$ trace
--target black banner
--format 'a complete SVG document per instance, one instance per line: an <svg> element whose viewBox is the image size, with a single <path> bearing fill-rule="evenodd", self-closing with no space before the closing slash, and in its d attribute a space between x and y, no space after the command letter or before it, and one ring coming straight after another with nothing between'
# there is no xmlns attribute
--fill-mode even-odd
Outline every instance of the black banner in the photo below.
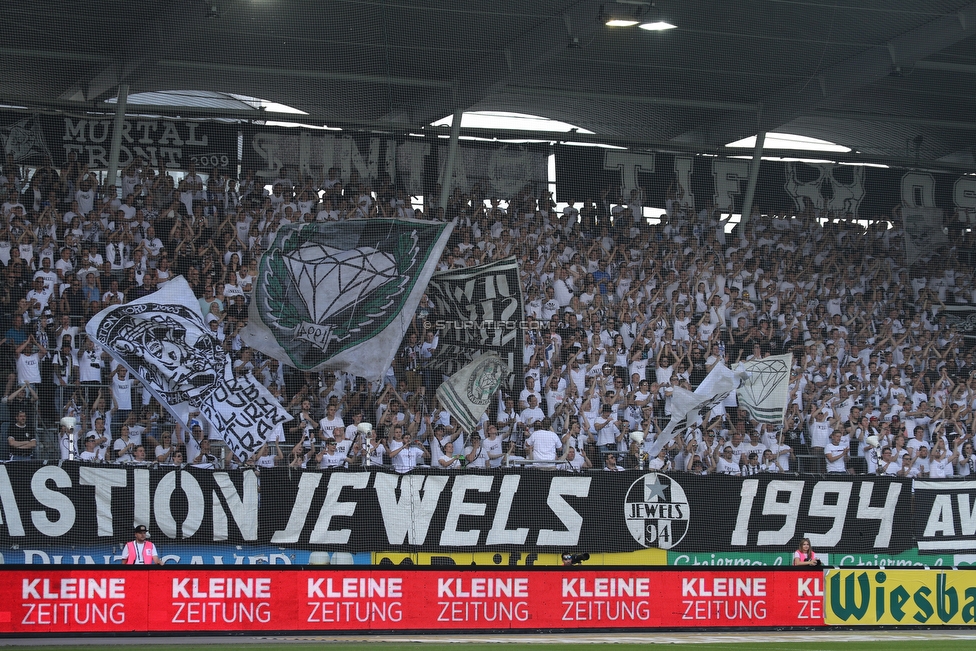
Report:
<svg viewBox="0 0 976 651"><path fill-rule="evenodd" d="M349 550L438 551L511 550L548 552L572 549L609 552L656 548L678 551L793 551L803 537L810 537L816 550L851 553L881 552L894 554L911 548L911 482L888 479L798 479L711 477L630 472L577 475L537 471L453 474L319 473L292 474L278 469L270 476L262 474L262 489L282 500L279 508L262 512L261 539L278 545L339 547Z"/></svg>
<svg viewBox="0 0 976 651"><path fill-rule="evenodd" d="M155 168L164 165L168 168L186 169L191 161L202 171L215 168L236 173L238 126L224 122L177 120L158 118L128 118L123 123L119 165L122 169L138 156ZM76 153L78 162L92 169L107 169L114 121L113 117L102 117L36 114L30 115L13 112L0 112L0 140L5 152L12 154L17 164L41 165L48 156L56 167L62 166L71 152Z"/></svg>
<svg viewBox="0 0 976 651"><path fill-rule="evenodd" d="M976 210L976 176L848 165L761 161L757 183L756 205L772 210L798 211L807 205L829 212L848 212L861 219L892 218L892 209L898 206L943 208L950 215L958 209ZM555 149L557 197L559 201L598 200L608 189L612 198L622 189L627 192L638 187L644 190L644 206L665 207L671 190L673 202L700 210L714 203L722 212L740 212L752 161L716 157L601 149L597 148L557 145Z"/></svg>
<svg viewBox="0 0 976 651"><path fill-rule="evenodd" d="M948 325L955 327L957 332L966 337L971 339L976 338L976 306L966 305L947 305L943 310L939 312L939 316L946 316Z"/></svg>
<svg viewBox="0 0 976 651"><path fill-rule="evenodd" d="M976 481L953 481L949 482L919 481L915 483L914 514L914 532L919 551L925 553L949 552L957 554L964 553L976 553Z"/></svg>
<svg viewBox="0 0 976 651"><path fill-rule="evenodd" d="M562 551L617 552L656 548L677 552L792 552L804 536L818 552L895 555L915 548L924 553L976 551L975 481L917 481L914 503L911 480L879 477L824 478L768 475L750 478L628 471L573 474L532 469L458 472L421 469L403 475L379 469L371 471L300 471L288 468L262 469L260 508L256 474L250 470L228 472L20 462L0 465L0 545L73 546L123 542L130 538L133 523L146 523L157 542L255 544L289 548L351 552L390 551L412 552L509 551L545 553Z"/></svg>
<svg viewBox="0 0 976 651"><path fill-rule="evenodd" d="M131 540L133 524L146 524L154 537L198 543L223 542L239 543L256 541L258 532L258 483L254 471L225 473L194 469L157 469L71 463L43 464L33 462L13 462L0 465L0 545L51 544L88 545L107 542L124 542Z"/></svg>
<svg viewBox="0 0 976 651"><path fill-rule="evenodd" d="M298 128L245 125L243 129L244 142L242 166L245 170L254 170L258 178L269 184L280 177L280 170L285 166L292 182L298 182L297 173L310 174L319 179L326 179L330 169L337 168L339 178L348 184L355 174L363 184L374 184L377 180L387 177L411 195L424 195L425 189L427 157L436 153L424 138L413 139L388 135L352 132L335 132Z"/></svg>
<svg viewBox="0 0 976 651"><path fill-rule="evenodd" d="M340 133L296 127L269 127L258 125L244 125L244 170L255 170L257 177L268 183L279 177L281 168L286 167L291 181L295 183L299 172L326 180L330 169L337 168L339 177L348 183L355 175L363 183L375 185L377 180L388 179L414 196L436 193L437 183L443 183L447 158L447 145L437 139L434 147L427 138L344 131ZM468 193L477 183L486 194L507 197L513 196L527 184L543 187L547 184L548 144L512 144L469 141L460 144L451 185Z"/></svg>
<svg viewBox="0 0 976 651"><path fill-rule="evenodd" d="M525 337L526 325L523 321L524 308L517 260L513 257L493 263L434 274L427 291L433 303L433 310L426 316L427 328L438 330L439 342L433 357L428 363L428 369L448 377L464 366L482 352L496 351L508 365L509 373L502 386L510 394L516 394L523 381Z"/></svg>

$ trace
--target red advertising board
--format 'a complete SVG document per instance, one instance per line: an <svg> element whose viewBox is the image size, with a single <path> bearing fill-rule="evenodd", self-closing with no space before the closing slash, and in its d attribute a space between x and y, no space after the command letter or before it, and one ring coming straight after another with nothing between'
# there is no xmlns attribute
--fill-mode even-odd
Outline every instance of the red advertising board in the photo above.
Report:
<svg viewBox="0 0 976 651"><path fill-rule="evenodd" d="M107 568L38 570L34 568L0 570L0 633L255 631L404 631L472 629L649 629L823 626L823 576L820 572L763 569L695 570L624 570L613 568L557 570L433 569L281 569L271 568L155 569Z"/></svg>

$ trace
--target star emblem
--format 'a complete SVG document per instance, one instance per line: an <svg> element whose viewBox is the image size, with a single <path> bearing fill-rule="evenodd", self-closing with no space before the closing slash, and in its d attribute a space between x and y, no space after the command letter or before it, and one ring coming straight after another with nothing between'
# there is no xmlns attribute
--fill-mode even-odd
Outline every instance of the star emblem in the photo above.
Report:
<svg viewBox="0 0 976 651"><path fill-rule="evenodd" d="M656 476L653 476L654 481L645 480L644 489L644 502L650 502L654 500L651 498L657 498L661 501L668 501L664 493L665 487L664 485L656 481Z"/></svg>

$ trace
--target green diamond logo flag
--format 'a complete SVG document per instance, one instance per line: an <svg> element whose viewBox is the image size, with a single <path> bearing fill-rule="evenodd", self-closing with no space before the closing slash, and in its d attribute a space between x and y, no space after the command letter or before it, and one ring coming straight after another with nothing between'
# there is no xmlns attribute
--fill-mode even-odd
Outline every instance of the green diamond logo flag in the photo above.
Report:
<svg viewBox="0 0 976 651"><path fill-rule="evenodd" d="M371 219L321 223L287 225L280 228L271 247L262 257L249 313L248 326L241 332L244 343L295 368L308 371L342 370L373 380L383 377L410 323L453 228L453 224L409 220Z"/></svg>
<svg viewBox="0 0 976 651"><path fill-rule="evenodd" d="M478 356L440 385L436 392L439 401L455 418L465 432L473 432L487 409L494 395L508 374L508 364L495 352L489 352Z"/></svg>

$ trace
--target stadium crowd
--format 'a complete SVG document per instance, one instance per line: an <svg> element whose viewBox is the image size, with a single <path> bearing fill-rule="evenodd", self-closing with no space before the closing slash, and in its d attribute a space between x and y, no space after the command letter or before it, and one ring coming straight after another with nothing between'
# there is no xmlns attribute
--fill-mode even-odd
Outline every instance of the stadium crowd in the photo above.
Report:
<svg viewBox="0 0 976 651"><path fill-rule="evenodd" d="M388 177L369 185L354 175L343 180L334 168L316 179L282 168L277 179L230 178L217 169L203 175L192 166L177 176L137 159L121 171L118 189L101 185L99 176L70 156L63 167L21 168L8 158L0 174L0 312L5 320L0 358L5 384L2 442L11 459L74 458L95 463L152 463L206 467L233 465L315 467L390 465L402 473L417 467L483 469L515 464L566 470L650 468L704 474L824 472L939 478L975 474L976 366L972 348L947 320L945 306L976 304L972 234L906 267L899 214L879 216L866 229L852 216L766 206L734 229L716 208L685 205L680 186L669 189L667 211L657 224L644 219L643 192L606 190L600 197L557 211L552 196L529 188L504 199L489 196L478 187L452 193L446 211L416 209ZM300 373L245 347L240 338L260 256L281 224L381 216L458 221L439 269L473 266L515 255L520 262L526 314L534 325L526 334L524 386L517 395L499 395L476 432L465 436L433 395L439 380L426 366L440 339L425 320L432 308L426 296L384 381L374 382L340 373ZM234 373L255 375L295 416L251 459L231 458L205 422L174 423L143 387L83 333L86 320L105 307L146 296L177 275L186 277L214 334L235 358ZM673 386L693 390L714 366L793 353L788 412L780 425L757 424L735 405L734 395L653 457L646 452L670 418ZM55 450L37 448L37 428L53 429L67 415L81 427L62 426Z"/></svg>

